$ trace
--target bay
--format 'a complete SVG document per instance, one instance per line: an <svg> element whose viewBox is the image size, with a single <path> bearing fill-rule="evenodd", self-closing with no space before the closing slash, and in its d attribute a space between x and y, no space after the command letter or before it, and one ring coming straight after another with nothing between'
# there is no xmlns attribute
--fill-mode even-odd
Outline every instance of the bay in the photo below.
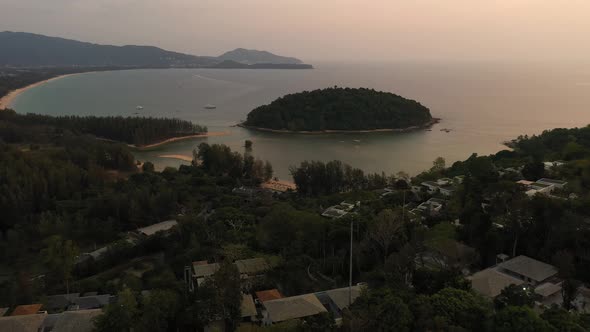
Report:
<svg viewBox="0 0 590 332"><path fill-rule="evenodd" d="M341 160L369 172L395 173L402 170L414 175L428 168L436 157L443 156L448 164L469 157L472 153L491 154L505 148L503 142L524 134L536 134L551 128L584 126L590 123L590 68L579 65L537 65L466 63L404 62L384 64L319 63L314 70L157 69L90 73L67 77L27 90L17 97L12 105L18 112L57 115L132 115L176 117L208 126L210 131L229 131L230 135L180 141L147 151L135 152L138 159L152 161L159 168L178 165L186 162L157 156L168 154L189 155L200 142L222 143L242 152L245 139L253 140L254 156L271 161L280 179L290 179L288 168L304 160ZM432 115L443 120L431 130L406 133L380 133L311 135L263 133L233 126L245 118L250 110L286 94L336 85L344 87L366 87L391 92L417 100L431 109ZM205 104L214 104L218 109L204 110ZM440 131L444 128L452 129L449 133ZM144 106L142 110L135 110L138 105Z"/></svg>

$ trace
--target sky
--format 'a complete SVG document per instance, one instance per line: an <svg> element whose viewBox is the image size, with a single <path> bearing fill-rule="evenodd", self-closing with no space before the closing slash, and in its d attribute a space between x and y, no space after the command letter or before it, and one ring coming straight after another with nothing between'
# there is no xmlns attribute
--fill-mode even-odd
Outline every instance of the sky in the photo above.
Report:
<svg viewBox="0 0 590 332"><path fill-rule="evenodd" d="M590 59L590 0L555 1L551 0L0 0L0 30L31 32L98 43L120 45L129 44L158 46L166 49L200 55L217 55L238 47L267 50L278 54L298 57L306 61L394 61L398 60L477 61L574 61Z"/></svg>

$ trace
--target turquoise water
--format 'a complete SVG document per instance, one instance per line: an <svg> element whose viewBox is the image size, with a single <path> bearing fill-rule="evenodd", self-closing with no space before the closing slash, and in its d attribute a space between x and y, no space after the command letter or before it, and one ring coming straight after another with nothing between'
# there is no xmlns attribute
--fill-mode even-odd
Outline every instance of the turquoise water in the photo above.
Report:
<svg viewBox="0 0 590 332"><path fill-rule="evenodd" d="M189 154L201 142L224 143L241 152L245 138L254 141L254 155L271 161L279 178L289 179L288 167L304 160L328 160L339 159L368 171L394 173L401 170L414 174L431 166L432 160L441 155L449 163L467 158L471 153L490 154L503 149L502 142L523 134L534 134L550 128L582 126L590 123L590 70L586 67L496 66L423 63L401 63L388 65L316 64L315 70L231 70L197 69L142 70L92 73L62 78L26 91L16 98L12 106L20 113L30 112L57 115L67 114L90 115L134 115L177 117L208 126L210 131L230 131L230 136L203 138L177 142L154 150L136 153L139 160L152 160L158 168L180 165L180 161L157 157L162 154ZM419 101L431 109L432 115L443 119L429 132L309 135L262 133L234 127L254 107L267 103L285 94L335 85L354 87L368 87L396 93ZM217 104L216 110L204 110L206 104ZM442 128L452 129L451 133L441 132ZM137 112L136 105L142 105L144 109Z"/></svg>

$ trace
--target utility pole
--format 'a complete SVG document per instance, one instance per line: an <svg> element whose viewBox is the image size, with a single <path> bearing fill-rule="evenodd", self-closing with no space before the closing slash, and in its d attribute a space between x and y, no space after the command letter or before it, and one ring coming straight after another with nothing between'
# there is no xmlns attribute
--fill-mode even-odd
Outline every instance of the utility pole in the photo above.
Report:
<svg viewBox="0 0 590 332"><path fill-rule="evenodd" d="M352 257L353 253L353 223L354 219L352 218L351 217L350 228L350 253L349 274L349 307L352 303L352 277L353 267L352 269L353 259Z"/></svg>

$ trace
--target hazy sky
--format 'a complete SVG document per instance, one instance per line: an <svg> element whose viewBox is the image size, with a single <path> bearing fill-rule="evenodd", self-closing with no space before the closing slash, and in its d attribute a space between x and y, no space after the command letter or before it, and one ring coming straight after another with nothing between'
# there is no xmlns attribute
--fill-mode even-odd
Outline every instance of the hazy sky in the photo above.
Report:
<svg viewBox="0 0 590 332"><path fill-rule="evenodd" d="M590 58L590 0L357 0L72 0L0 0L0 30L27 31L100 43L117 44L149 44L168 49L202 55L216 55L237 47L264 49L280 54L299 57L307 61L332 59L337 60L383 61L404 59L473 60L573 60Z"/></svg>

